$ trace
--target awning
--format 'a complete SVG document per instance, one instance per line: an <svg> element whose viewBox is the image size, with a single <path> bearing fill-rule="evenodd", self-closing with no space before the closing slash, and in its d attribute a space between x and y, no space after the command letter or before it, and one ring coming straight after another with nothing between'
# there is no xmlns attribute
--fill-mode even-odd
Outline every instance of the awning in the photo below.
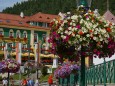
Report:
<svg viewBox="0 0 115 86"><path fill-rule="evenodd" d="M48 55L44 54L40 54L41 59L42 58L46 57L47 58L57 58L57 55L51 54L46 54Z"/></svg>
<svg viewBox="0 0 115 86"><path fill-rule="evenodd" d="M29 56L29 54L29 53L22 53L22 56ZM31 58L32 57L34 57L34 54L32 53L30 53Z"/></svg>
<svg viewBox="0 0 115 86"><path fill-rule="evenodd" d="M4 54L4 51L0 50L0 54Z"/></svg>

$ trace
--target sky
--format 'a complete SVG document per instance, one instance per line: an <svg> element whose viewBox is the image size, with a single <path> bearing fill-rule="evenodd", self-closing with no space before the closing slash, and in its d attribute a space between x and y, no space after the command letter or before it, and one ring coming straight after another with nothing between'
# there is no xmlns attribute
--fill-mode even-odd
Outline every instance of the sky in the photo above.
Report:
<svg viewBox="0 0 115 86"><path fill-rule="evenodd" d="M23 1L28 1L26 0L0 0L0 12L7 7L12 7L15 3Z"/></svg>
<svg viewBox="0 0 115 86"><path fill-rule="evenodd" d="M19 2L26 1L28 0L0 0L0 12L7 7L11 7L12 6L16 3ZM103 59L95 58L94 59L93 63L96 65L102 63L103 63ZM107 58L104 60L109 61L115 59L115 55L114 54L111 58Z"/></svg>

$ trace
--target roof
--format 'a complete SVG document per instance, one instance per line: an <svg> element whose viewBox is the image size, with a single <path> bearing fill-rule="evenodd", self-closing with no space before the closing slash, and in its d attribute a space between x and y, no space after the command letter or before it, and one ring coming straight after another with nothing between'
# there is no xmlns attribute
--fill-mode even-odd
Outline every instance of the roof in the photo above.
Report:
<svg viewBox="0 0 115 86"><path fill-rule="evenodd" d="M32 16L30 16L30 21L34 21L45 22L50 23L52 19L53 21L54 18L58 18L59 16L58 15L46 14L40 12Z"/></svg>
<svg viewBox="0 0 115 86"><path fill-rule="evenodd" d="M114 23L115 25L115 16L108 10L109 11L105 11L107 12L103 15L105 18L107 20Z"/></svg>
<svg viewBox="0 0 115 86"><path fill-rule="evenodd" d="M57 15L46 14L42 13L38 13L32 16L24 16L23 19L20 15L8 14L4 13L0 13L0 25L16 26L19 27L25 27L39 29L50 30L50 28L43 27L37 26L33 26L28 23L29 22L31 21L42 22L50 23L51 20L58 17Z"/></svg>

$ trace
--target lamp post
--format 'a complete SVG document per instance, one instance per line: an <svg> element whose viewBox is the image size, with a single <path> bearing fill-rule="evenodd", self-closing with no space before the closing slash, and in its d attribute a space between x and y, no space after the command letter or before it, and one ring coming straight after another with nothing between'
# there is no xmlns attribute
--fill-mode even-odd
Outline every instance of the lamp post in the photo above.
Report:
<svg viewBox="0 0 115 86"><path fill-rule="evenodd" d="M11 58L10 52L11 54L12 49L9 44L8 46L8 50L7 48L8 53L7 58ZM10 82L9 84L10 75L10 72L8 70L8 86L9 86Z"/></svg>
<svg viewBox="0 0 115 86"><path fill-rule="evenodd" d="M31 48L29 41L28 42L28 65L30 62L30 46ZM28 73L31 72L29 70L29 64L28 66ZM29 77L29 73L28 75L28 79Z"/></svg>
<svg viewBox="0 0 115 86"><path fill-rule="evenodd" d="M81 72L80 76L81 74L80 81L80 86L86 86L85 79L86 81L85 76L85 56L84 54L85 50L84 52L85 48L82 44L81 46L81 71L79 72ZM86 13L87 11L91 5L91 0L77 0L77 6L83 5L84 7L85 9L86 7Z"/></svg>

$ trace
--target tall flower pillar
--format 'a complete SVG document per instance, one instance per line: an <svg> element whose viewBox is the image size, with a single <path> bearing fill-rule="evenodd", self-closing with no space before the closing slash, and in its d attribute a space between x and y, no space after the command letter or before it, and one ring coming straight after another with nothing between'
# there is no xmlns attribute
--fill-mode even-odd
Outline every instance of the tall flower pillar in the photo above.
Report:
<svg viewBox="0 0 115 86"><path fill-rule="evenodd" d="M39 42L35 44L35 50L34 48L35 58L35 62L40 63L40 53L41 49L40 48L41 42L39 40Z"/></svg>
<svg viewBox="0 0 115 86"><path fill-rule="evenodd" d="M16 61L21 64L22 61L21 60L22 46L22 43L17 42L16 45Z"/></svg>
<svg viewBox="0 0 115 86"><path fill-rule="evenodd" d="M7 51L8 47L7 43L4 42L4 58L7 59L7 53L8 55Z"/></svg>
<svg viewBox="0 0 115 86"><path fill-rule="evenodd" d="M38 44L37 42L35 45L34 51L35 55L35 62L37 70L37 80L38 78L38 72L40 61L40 53L41 49L40 48L40 42L41 44L40 40Z"/></svg>
<svg viewBox="0 0 115 86"><path fill-rule="evenodd" d="M52 68L57 68L58 66L58 58L55 54L53 60L53 64Z"/></svg>

